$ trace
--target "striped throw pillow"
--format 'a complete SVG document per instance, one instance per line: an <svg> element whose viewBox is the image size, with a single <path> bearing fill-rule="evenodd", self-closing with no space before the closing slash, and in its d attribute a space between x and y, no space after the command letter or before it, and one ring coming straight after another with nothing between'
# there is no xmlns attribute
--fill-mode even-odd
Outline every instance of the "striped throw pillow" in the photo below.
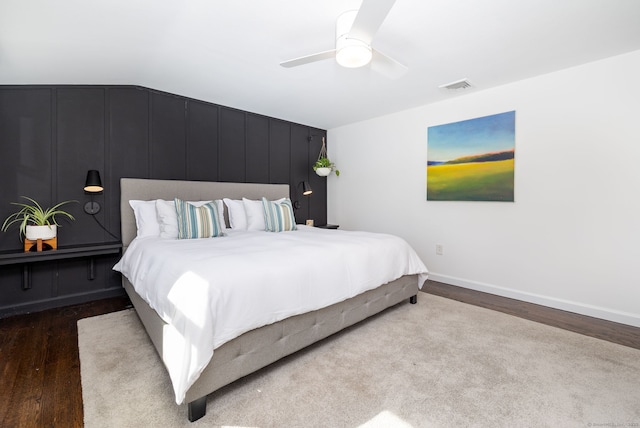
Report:
<svg viewBox="0 0 640 428"><path fill-rule="evenodd" d="M293 209L291 202L288 198L281 202L268 201L264 196L262 200L265 218L265 231L276 232L291 231L296 230L296 224Z"/></svg>
<svg viewBox="0 0 640 428"><path fill-rule="evenodd" d="M174 201L177 213L178 229L178 239L184 239L207 238L222 236L224 235L223 230L219 222L218 210L214 202L207 203L201 206L196 206L180 199L176 198Z"/></svg>

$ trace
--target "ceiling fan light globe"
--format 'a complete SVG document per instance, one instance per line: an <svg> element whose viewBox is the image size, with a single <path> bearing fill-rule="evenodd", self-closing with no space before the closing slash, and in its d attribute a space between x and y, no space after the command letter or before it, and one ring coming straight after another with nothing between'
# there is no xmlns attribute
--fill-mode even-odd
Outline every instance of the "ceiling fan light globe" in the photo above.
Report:
<svg viewBox="0 0 640 428"><path fill-rule="evenodd" d="M365 42L357 38L348 37L359 10L350 10L341 14L338 18L336 24L336 52L335 56L338 64L347 68L356 68L361 67L369 63L372 58L372 51L370 46Z"/></svg>
<svg viewBox="0 0 640 428"><path fill-rule="evenodd" d="M339 65L348 68L358 68L367 65L372 59L372 48L363 42L356 39L346 39L346 38L339 41L336 51L336 60Z"/></svg>

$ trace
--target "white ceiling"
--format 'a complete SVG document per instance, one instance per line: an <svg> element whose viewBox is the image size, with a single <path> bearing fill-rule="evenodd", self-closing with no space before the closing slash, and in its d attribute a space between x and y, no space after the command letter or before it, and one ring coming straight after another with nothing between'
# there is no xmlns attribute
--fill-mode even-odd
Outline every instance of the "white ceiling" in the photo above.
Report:
<svg viewBox="0 0 640 428"><path fill-rule="evenodd" d="M335 19L343 11L360 7L359 0L0 0L0 84L134 84L326 129L370 118L616 55L640 49L640 0L397 0L374 39L372 47L410 67L402 78L392 81L368 68L343 69L332 59L289 69L278 66L281 61L334 48ZM475 87L461 91L445 91L437 86L467 77Z"/></svg>

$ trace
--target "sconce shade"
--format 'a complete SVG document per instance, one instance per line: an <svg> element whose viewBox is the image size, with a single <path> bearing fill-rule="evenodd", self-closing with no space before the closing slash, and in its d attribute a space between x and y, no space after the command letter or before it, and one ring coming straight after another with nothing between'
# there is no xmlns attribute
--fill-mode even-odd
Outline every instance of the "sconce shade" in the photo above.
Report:
<svg viewBox="0 0 640 428"><path fill-rule="evenodd" d="M302 185L303 189L302 195L303 194L304 196L308 196L312 194L314 192L307 181L303 181Z"/></svg>
<svg viewBox="0 0 640 428"><path fill-rule="evenodd" d="M95 170L89 170L87 174L84 191L90 193L102 193L103 189L100 176L99 171Z"/></svg>
<svg viewBox="0 0 640 428"><path fill-rule="evenodd" d="M293 203L293 207L294 209L298 209L302 206L301 205L297 198L298 193L297 192L301 185L302 187L302 194L303 196L307 196L312 195L313 191L311 187L307 181L303 181L298 183L295 194L296 195L296 199Z"/></svg>

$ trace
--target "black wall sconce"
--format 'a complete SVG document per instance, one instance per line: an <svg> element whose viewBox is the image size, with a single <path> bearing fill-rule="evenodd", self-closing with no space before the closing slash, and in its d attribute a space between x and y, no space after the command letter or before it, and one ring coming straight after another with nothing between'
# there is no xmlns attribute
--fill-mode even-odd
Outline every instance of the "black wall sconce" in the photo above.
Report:
<svg viewBox="0 0 640 428"><path fill-rule="evenodd" d="M301 187L302 187L302 195L305 196L310 196L313 192L312 188L311 187L307 181L303 181L298 184L298 185L296 189L296 196L297 194L297 189ZM296 200L293 205L294 209L299 209L300 207L300 202L299 202L296 197Z"/></svg>
<svg viewBox="0 0 640 428"><path fill-rule="evenodd" d="M91 200L84 205L84 209L87 214L94 215L98 213L101 209L100 204L93 199L94 196L103 193L103 189L100 176L99 171L95 170L89 170L87 174L84 190L85 194L89 194L91 196Z"/></svg>
<svg viewBox="0 0 640 428"><path fill-rule="evenodd" d="M307 181L303 181L302 184L303 190L302 194L305 196L308 196L312 194L314 192Z"/></svg>
<svg viewBox="0 0 640 428"><path fill-rule="evenodd" d="M119 241L120 239L108 230L98 219L96 215L101 209L100 204L94 200L94 196L97 195L103 194L103 188L100 176L99 171L95 170L88 170L84 188L85 193L91 196L91 200L84 205L84 210L87 214L91 215L98 225L112 237Z"/></svg>

